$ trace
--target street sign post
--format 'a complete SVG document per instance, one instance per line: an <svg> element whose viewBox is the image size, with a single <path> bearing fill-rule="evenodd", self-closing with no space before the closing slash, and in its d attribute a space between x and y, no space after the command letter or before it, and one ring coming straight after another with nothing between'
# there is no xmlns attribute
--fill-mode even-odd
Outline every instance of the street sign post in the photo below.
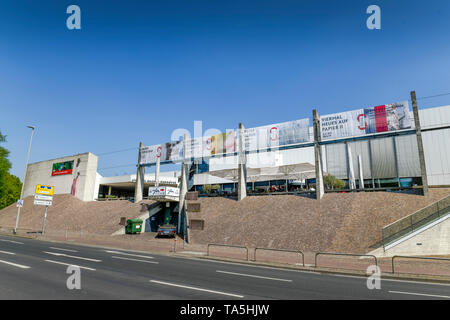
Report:
<svg viewBox="0 0 450 320"><path fill-rule="evenodd" d="M36 187L35 194L34 205L44 205L45 207L44 217L42 230L42 234L46 233L45 232L46 223L48 208L48 206L51 206L53 201L54 187L54 186L41 185L37 185Z"/></svg>

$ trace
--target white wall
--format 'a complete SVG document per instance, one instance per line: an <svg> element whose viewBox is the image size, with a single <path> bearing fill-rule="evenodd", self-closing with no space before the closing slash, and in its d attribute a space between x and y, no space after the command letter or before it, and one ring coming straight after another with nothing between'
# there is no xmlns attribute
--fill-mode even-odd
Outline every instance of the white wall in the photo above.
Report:
<svg viewBox="0 0 450 320"><path fill-rule="evenodd" d="M54 186L55 188L54 194L70 194L71 192L73 181L79 174L76 197L84 201L89 201L94 199L96 175L97 171L98 157L91 153L86 153L54 159L29 164L27 168L27 173L24 188L24 198L31 195L34 195L36 185L40 184ZM74 161L73 169L71 174L52 176L52 167L55 162ZM78 164L78 159L80 160Z"/></svg>

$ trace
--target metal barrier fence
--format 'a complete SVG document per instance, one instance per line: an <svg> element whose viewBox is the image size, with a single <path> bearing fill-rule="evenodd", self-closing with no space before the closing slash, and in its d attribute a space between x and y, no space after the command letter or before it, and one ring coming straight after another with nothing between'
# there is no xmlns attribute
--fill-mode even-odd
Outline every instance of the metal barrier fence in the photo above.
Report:
<svg viewBox="0 0 450 320"><path fill-rule="evenodd" d="M450 213L450 196L435 202L430 205L392 223L382 228L382 236L383 248L394 241L419 229L430 223L439 219Z"/></svg>
<svg viewBox="0 0 450 320"><path fill-rule="evenodd" d="M214 246L225 247L237 248L246 249L246 253L247 259L245 260L249 261L249 254L248 247L244 246L231 245L221 244L214 244L212 243L207 245L207 256L210 256L210 246Z"/></svg>
<svg viewBox="0 0 450 320"><path fill-rule="evenodd" d="M341 256L345 256L362 257L367 257L374 258L375 262L375 265L378 266L378 261L376 257L377 256L372 255L360 254L340 253L322 252L319 252L315 253L315 261L314 266L316 269L317 265L317 259L319 255L328 255Z"/></svg>
<svg viewBox="0 0 450 320"><path fill-rule="evenodd" d="M254 257L253 261L256 261L256 254L257 250L275 251L279 252L283 252L298 253L301 255L302 259L302 265L305 266L305 263L304 254L302 251L296 250L281 249L267 248L260 248L256 247L254 250Z"/></svg>
<svg viewBox="0 0 450 320"><path fill-rule="evenodd" d="M448 261L450 264L450 260L449 258L445 258L427 257L422 257L406 256L402 256L394 255L392 258L392 273L395 273L395 259L397 258L412 259L425 260L444 261ZM450 266L449 267L450 269Z"/></svg>

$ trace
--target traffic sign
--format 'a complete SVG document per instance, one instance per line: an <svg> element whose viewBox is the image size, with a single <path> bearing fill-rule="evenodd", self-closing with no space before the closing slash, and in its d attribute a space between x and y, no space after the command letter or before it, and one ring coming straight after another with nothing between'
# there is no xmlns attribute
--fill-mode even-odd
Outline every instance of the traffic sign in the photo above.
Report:
<svg viewBox="0 0 450 320"><path fill-rule="evenodd" d="M41 185L37 185L35 194L52 195L53 195L54 191L54 186Z"/></svg>
<svg viewBox="0 0 450 320"><path fill-rule="evenodd" d="M44 195L40 195L36 194L35 196L35 200L42 200L51 201L53 200L53 196Z"/></svg>
<svg viewBox="0 0 450 320"><path fill-rule="evenodd" d="M23 200L18 200L17 203L17 207L23 207Z"/></svg>
<svg viewBox="0 0 450 320"><path fill-rule="evenodd" d="M34 200L34 205L39 205L50 206L52 205L52 201L42 200Z"/></svg>

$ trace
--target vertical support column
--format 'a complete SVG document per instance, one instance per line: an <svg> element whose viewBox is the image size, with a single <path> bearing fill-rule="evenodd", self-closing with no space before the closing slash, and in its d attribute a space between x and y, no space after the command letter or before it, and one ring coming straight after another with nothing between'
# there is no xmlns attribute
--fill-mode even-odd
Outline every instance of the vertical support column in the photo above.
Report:
<svg viewBox="0 0 450 320"><path fill-rule="evenodd" d="M372 142L371 138L368 142L369 152L370 170L371 174L372 184L373 189L377 188L376 187L375 184L374 172L373 163L372 146Z"/></svg>
<svg viewBox="0 0 450 320"><path fill-rule="evenodd" d="M143 197L144 187L144 181L145 167L144 167L140 165L141 159L141 151L143 147L144 146L142 142L140 142L139 147L139 151L137 169L136 178L135 189L135 193L134 202L137 203L141 201L142 201Z"/></svg>
<svg viewBox="0 0 450 320"><path fill-rule="evenodd" d="M107 200L109 201L111 197L112 188L111 184L108 188L108 193Z"/></svg>
<svg viewBox="0 0 450 320"><path fill-rule="evenodd" d="M427 175L426 168L423 145L420 122L419 116L418 107L416 96L416 91L411 91L411 98L413 110L417 141L419 159L421 171L422 181L423 193L424 197L429 195Z"/></svg>
<svg viewBox="0 0 450 320"><path fill-rule="evenodd" d="M238 201L242 200L247 196L246 189L247 181L246 158L245 150L244 145L244 127L242 123L239 123L238 138L238 175Z"/></svg>
<svg viewBox="0 0 450 320"><path fill-rule="evenodd" d="M396 176L398 184L398 187L402 186L400 184L400 183L399 164L397 150L396 140L395 137L392 137L393 144L394 160L395 164Z"/></svg>
<svg viewBox="0 0 450 320"><path fill-rule="evenodd" d="M316 185L316 199L319 200L323 197L324 193L323 171L322 171L321 148L319 144L321 140L320 127L320 122L318 113L315 108L313 111L313 120L314 142L315 165Z"/></svg>
<svg viewBox="0 0 450 320"><path fill-rule="evenodd" d="M187 135L185 134L183 138L183 147L182 156L181 173L180 190L179 197L178 224L177 229L178 227L178 233L182 232L181 231L181 220L183 216L186 219L185 203L185 199L187 191L187 183L186 160L186 155L187 139ZM184 226L185 228L184 233L185 239L187 235L187 221L185 220Z"/></svg>
<svg viewBox="0 0 450 320"><path fill-rule="evenodd" d="M349 186L350 190L354 190L356 187L354 171L353 165L353 161L350 144L347 142L344 144L346 145L347 155L348 175Z"/></svg>
<svg viewBox="0 0 450 320"><path fill-rule="evenodd" d="M362 159L361 155L358 155L358 160L359 178L359 189L363 190L364 188L364 181L363 172Z"/></svg>
<svg viewBox="0 0 450 320"><path fill-rule="evenodd" d="M159 182L160 168L161 156L157 156L156 162L155 175L155 187L159 187Z"/></svg>

